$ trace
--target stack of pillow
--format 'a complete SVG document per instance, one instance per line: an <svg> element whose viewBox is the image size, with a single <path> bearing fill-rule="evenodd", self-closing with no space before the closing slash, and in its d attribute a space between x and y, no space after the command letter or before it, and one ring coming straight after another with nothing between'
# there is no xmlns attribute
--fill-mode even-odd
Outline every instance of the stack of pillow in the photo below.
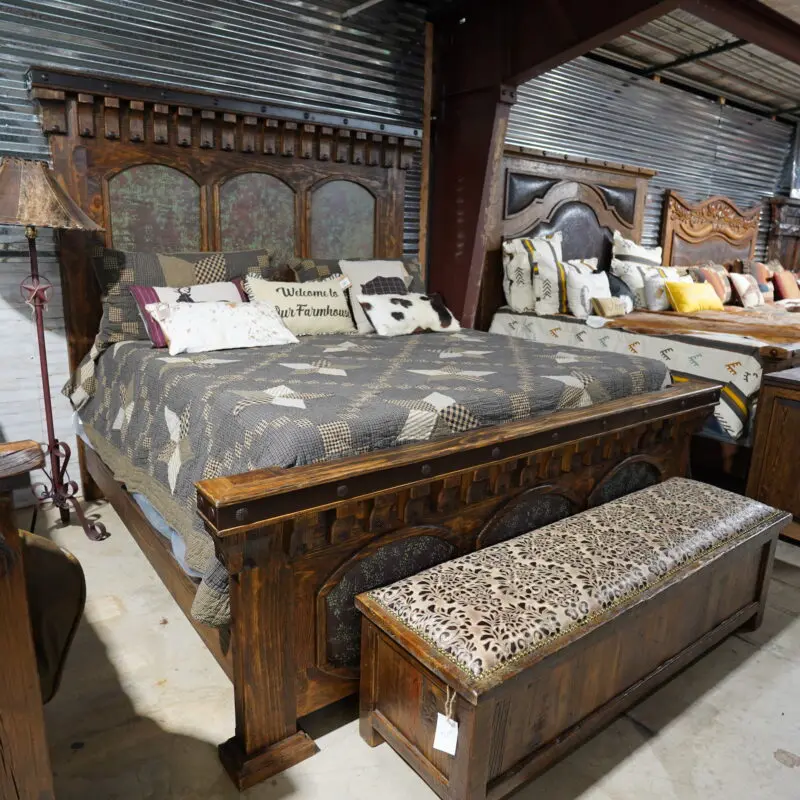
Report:
<svg viewBox="0 0 800 800"><path fill-rule="evenodd" d="M561 232L546 236L506 241L503 246L504 287L507 304L513 311L543 315L570 314L583 319L593 313L605 317L622 315L634 310L693 312L705 310L722 310L727 303L750 308L778 300L800 300L800 289L795 275L786 271L776 262L765 264L752 261L725 266L711 263L696 267L662 267L662 248L646 248L615 232L609 272L597 271L597 259L564 260L562 250L563 241Z"/></svg>

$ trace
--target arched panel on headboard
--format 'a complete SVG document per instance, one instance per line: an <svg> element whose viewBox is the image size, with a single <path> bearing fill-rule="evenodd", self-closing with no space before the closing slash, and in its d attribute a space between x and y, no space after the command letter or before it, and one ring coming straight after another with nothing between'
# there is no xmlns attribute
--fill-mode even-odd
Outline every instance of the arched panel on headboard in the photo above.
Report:
<svg viewBox="0 0 800 800"><path fill-rule="evenodd" d="M220 250L227 251L267 248L274 248L281 252L290 253L301 250L297 241L296 210L297 197L292 187L276 176L265 172L245 172L229 178L217 187L219 212L218 219L218 238Z"/></svg>
<svg viewBox="0 0 800 800"><path fill-rule="evenodd" d="M108 207L107 234L110 238L110 243L115 249L127 251L144 250L158 250L164 252L194 252L202 249L202 226L201 187L188 175L173 167L152 163L132 165L111 175L106 181Z"/></svg>
<svg viewBox="0 0 800 800"><path fill-rule="evenodd" d="M377 205L375 196L366 188L358 183L348 180L331 180L321 183L312 190L310 202L310 257L315 258L369 258L375 256L375 240Z"/></svg>

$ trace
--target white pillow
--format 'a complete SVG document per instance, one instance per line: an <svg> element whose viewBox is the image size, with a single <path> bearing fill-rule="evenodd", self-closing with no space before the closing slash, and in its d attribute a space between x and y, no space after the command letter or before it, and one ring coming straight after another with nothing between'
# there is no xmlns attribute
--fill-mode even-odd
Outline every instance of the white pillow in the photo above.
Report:
<svg viewBox="0 0 800 800"><path fill-rule="evenodd" d="M531 312L546 313L537 309L537 297L535 273L544 267L553 267L547 270L549 276L555 269L555 265L562 261L562 232L557 232L546 237L513 239L503 243L504 291L507 303L514 312Z"/></svg>
<svg viewBox="0 0 800 800"><path fill-rule="evenodd" d="M589 274L570 272L567 276L567 293L569 310L576 318L585 319L592 313L592 298L611 298L611 292L607 274L603 272Z"/></svg>
<svg viewBox="0 0 800 800"><path fill-rule="evenodd" d="M151 303L146 306L146 310L161 327L168 343L170 356L184 352L195 353L218 350L297 343L297 339L283 324L275 308L267 303L204 302L200 303Z"/></svg>
<svg viewBox="0 0 800 800"><path fill-rule="evenodd" d="M648 248L638 244L622 236L619 231L615 231L613 242L613 258L622 261L630 261L649 266L660 266L662 262L662 247Z"/></svg>
<svg viewBox="0 0 800 800"><path fill-rule="evenodd" d="M598 258L591 258L589 259L572 259L565 261L565 264L572 268L576 271L583 274L589 274L597 271L599 260Z"/></svg>
<svg viewBox="0 0 800 800"><path fill-rule="evenodd" d="M341 285L339 276L320 281L292 282L269 281L255 276L248 276L245 280L245 287L250 300L270 303L276 308L283 322L290 331L297 335L311 335L345 333L353 333L355 328L348 305L345 290Z"/></svg>
<svg viewBox="0 0 800 800"><path fill-rule="evenodd" d="M408 288L412 280L401 260L378 260L360 261L340 260L339 265L341 272L352 284L349 290L351 299L362 293L362 285L377 277L400 277ZM370 333L375 330L357 300L351 303L356 325L359 333Z"/></svg>
<svg viewBox="0 0 800 800"><path fill-rule="evenodd" d="M654 270L644 278L644 287L647 309L651 311L665 311L670 310L670 302L665 287L667 281L673 282L694 283L692 277L687 275L680 275L672 268Z"/></svg>
<svg viewBox="0 0 800 800"><path fill-rule="evenodd" d="M410 293L403 295L357 295L357 301L369 317L375 329L380 336L396 336L424 332L452 332L460 330L460 323L445 306L438 294L426 295Z"/></svg>

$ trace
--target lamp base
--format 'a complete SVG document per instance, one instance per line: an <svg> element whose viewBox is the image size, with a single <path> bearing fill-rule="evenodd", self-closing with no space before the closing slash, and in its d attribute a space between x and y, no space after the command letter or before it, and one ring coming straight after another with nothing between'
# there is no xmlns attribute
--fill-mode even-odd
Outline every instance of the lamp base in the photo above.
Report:
<svg viewBox="0 0 800 800"><path fill-rule="evenodd" d="M50 474L43 468L47 481L33 484L32 489L39 504L50 502L59 509L61 521L67 525L70 521L70 511L74 511L85 534L91 541L102 541L110 536L103 523L90 520L85 514L77 498L78 484L70 479L67 472L68 463L71 456L71 448L65 443L55 439L47 448L44 462L52 465Z"/></svg>

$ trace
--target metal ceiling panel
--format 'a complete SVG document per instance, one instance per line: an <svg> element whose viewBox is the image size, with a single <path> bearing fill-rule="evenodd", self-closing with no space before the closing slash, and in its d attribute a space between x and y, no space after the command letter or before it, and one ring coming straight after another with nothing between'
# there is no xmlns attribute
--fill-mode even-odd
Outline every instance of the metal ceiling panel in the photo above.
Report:
<svg viewBox="0 0 800 800"><path fill-rule="evenodd" d="M785 181L787 160L791 152L792 126L710 101L645 78L637 78L626 71L581 57L518 88L518 102L511 110L506 143L577 156L624 163L659 170L650 185L643 240L650 247L659 243L664 189L673 188L690 201L699 201L717 193L728 196L743 207L750 207L777 193ZM763 256L769 219L764 214L758 252Z"/></svg>

